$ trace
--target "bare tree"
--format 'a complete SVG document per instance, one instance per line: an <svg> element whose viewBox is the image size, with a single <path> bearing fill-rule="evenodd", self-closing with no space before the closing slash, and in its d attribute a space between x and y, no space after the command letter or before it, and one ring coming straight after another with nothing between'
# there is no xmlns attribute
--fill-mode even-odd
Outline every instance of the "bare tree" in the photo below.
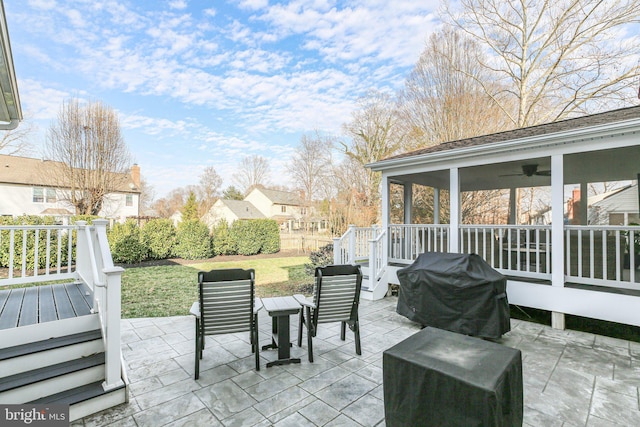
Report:
<svg viewBox="0 0 640 427"><path fill-rule="evenodd" d="M362 201L364 205L377 207L380 199L380 186L381 176L379 172L374 172L370 169L365 169L365 165L385 158L394 154L402 148L403 140L402 130L400 126L395 102L391 96L377 91L370 91L367 95L359 100L359 109L352 114L352 120L343 125L343 130L351 139L351 144L341 143L347 156L354 160L366 181Z"/></svg>
<svg viewBox="0 0 640 427"><path fill-rule="evenodd" d="M152 207L153 201L155 197L155 192L154 187L147 182L143 177L140 181L140 189L139 187L140 195L139 200L140 210L144 216L144 211Z"/></svg>
<svg viewBox="0 0 640 427"><path fill-rule="evenodd" d="M498 107L484 91L478 81L485 81L488 86L490 75L477 63L477 58L480 54L480 47L460 31L453 29L446 29L437 33L432 34L422 54L405 83L404 88L399 95L401 122L407 135L408 148L418 148L504 130L506 126L504 116Z"/></svg>
<svg viewBox="0 0 640 427"><path fill-rule="evenodd" d="M314 134L308 134L302 135L299 145L297 146L288 166L288 170L297 188L304 191L305 200L309 205L320 192L323 185L331 171L331 154L333 147L333 140L315 131Z"/></svg>
<svg viewBox="0 0 640 427"><path fill-rule="evenodd" d="M0 140L0 153L8 155L18 155L29 154L32 149L32 145L28 139L34 129L33 123L23 121L18 127L12 130L4 131L0 132L1 135Z"/></svg>
<svg viewBox="0 0 640 427"><path fill-rule="evenodd" d="M200 177L197 194L199 199L199 212L200 216L205 215L217 200L223 180L212 165L205 168Z"/></svg>
<svg viewBox="0 0 640 427"><path fill-rule="evenodd" d="M244 157L238 166L238 171L232 176L237 185L245 192L257 185L264 185L268 182L270 171L268 162L264 157L256 155Z"/></svg>
<svg viewBox="0 0 640 427"><path fill-rule="evenodd" d="M61 166L54 176L50 177L52 184L60 188L64 194L63 198L74 206L77 214L85 214L98 215L108 194L123 188L129 180L130 155L121 133L119 120L114 110L98 101L82 104L76 99L71 99L64 102L58 114L57 121L50 126L47 137L46 152L48 158L59 162Z"/></svg>
<svg viewBox="0 0 640 427"><path fill-rule="evenodd" d="M637 41L626 36L626 26L637 22L640 15L640 0L566 0L544 1L488 0L460 0L460 12L445 8L445 15L451 23L487 49L490 55L477 55L477 63L494 76L489 80L470 74L510 119L513 127L522 127L558 120L578 114L628 103L637 94L637 88L633 88L637 72L637 62L640 46Z"/></svg>

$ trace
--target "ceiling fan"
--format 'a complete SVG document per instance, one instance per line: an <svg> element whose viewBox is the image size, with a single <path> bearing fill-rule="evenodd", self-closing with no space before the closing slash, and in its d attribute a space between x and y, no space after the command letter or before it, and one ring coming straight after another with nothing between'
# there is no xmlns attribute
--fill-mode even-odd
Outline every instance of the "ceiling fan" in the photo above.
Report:
<svg viewBox="0 0 640 427"><path fill-rule="evenodd" d="M502 176L524 176L531 177L535 175L540 176L551 176L551 170L544 170L538 171L538 164L526 164L521 166L522 168L522 173L517 174L513 174L499 175Z"/></svg>

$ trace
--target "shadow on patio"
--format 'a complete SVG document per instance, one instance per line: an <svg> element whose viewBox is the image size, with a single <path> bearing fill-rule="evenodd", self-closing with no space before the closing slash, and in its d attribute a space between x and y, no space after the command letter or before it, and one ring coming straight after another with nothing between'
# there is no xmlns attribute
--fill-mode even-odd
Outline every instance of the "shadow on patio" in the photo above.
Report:
<svg viewBox="0 0 640 427"><path fill-rule="evenodd" d="M323 325L314 341L314 364L308 363L305 339L302 347L292 346L292 356L302 358L302 364L266 368L266 363L276 358L276 351L262 351L261 371L255 372L247 333L208 337L198 381L193 380L194 358L194 319L190 316L166 318L129 319L122 321L122 346L131 384L130 402L75 422L73 426L224 426L384 426L382 373L382 352L419 330L419 326L395 313L397 298L388 297L378 301L361 301L362 356L356 356L352 333L347 333L346 343L339 340L339 324ZM555 330L542 325L512 320L512 330L501 339L502 344L520 349L523 355L524 421L527 426L579 426L640 425L639 391L640 377L640 344L581 332ZM260 316L260 342L266 345L271 335L271 320L263 309ZM292 317L292 337L296 336L297 320Z"/></svg>

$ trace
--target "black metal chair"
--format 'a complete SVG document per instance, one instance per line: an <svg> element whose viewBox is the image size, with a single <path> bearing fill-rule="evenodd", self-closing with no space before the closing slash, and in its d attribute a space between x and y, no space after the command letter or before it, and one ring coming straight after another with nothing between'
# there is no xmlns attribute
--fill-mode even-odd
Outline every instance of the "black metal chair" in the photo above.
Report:
<svg viewBox="0 0 640 427"><path fill-rule="evenodd" d="M313 362L312 337L316 336L318 323L341 322L341 340L345 340L346 325L355 333L356 354L361 355L361 350L358 312L362 275L360 267L352 265L332 265L325 267L318 267L315 271L315 283L313 299L309 300L302 295L293 295L302 306L300 314L298 336L298 347L302 345L303 326L306 325L307 333L309 362Z"/></svg>
<svg viewBox="0 0 640 427"><path fill-rule="evenodd" d="M199 301L194 302L189 312L196 317L195 356L195 379L199 379L199 362L202 358L205 345L205 336L249 331L252 350L255 355L256 370L260 370L259 357L258 320L258 312L262 305L259 298L255 298L254 287L255 273L253 269L222 269L198 273L199 291Z"/></svg>

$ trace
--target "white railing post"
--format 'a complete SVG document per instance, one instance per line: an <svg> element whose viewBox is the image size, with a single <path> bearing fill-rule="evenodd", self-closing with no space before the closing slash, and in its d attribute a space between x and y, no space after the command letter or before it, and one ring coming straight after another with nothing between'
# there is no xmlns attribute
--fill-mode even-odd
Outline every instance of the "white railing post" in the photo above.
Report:
<svg viewBox="0 0 640 427"><path fill-rule="evenodd" d="M370 249L369 254L369 273L370 287L375 286L375 282L377 278L377 274L379 266L377 264L378 259L377 252L377 238L373 237L375 238L370 239L369 242Z"/></svg>
<svg viewBox="0 0 640 427"><path fill-rule="evenodd" d="M342 239L337 237L333 239L333 253L334 261L333 261L335 265L339 265L342 264L342 249L341 245Z"/></svg>
<svg viewBox="0 0 640 427"><path fill-rule="evenodd" d="M89 254L89 245L88 236L86 232L87 225L87 221L76 221L77 230L76 237L76 272L93 290L93 283L88 280L91 276L91 262ZM70 229L70 235L72 235L72 231Z"/></svg>
<svg viewBox="0 0 640 427"><path fill-rule="evenodd" d="M348 232L347 230L349 241L349 249L347 263L350 264L355 264L356 254L356 225L349 225Z"/></svg>
<svg viewBox="0 0 640 427"><path fill-rule="evenodd" d="M96 238L94 244L96 262L100 267L106 289L106 293L102 303L100 316L105 337L105 381L102 388L108 390L122 385L121 344L120 322L121 318L121 276L124 271L123 267L114 267L106 233L107 220L93 220Z"/></svg>
<svg viewBox="0 0 640 427"><path fill-rule="evenodd" d="M105 351L105 382L102 387L107 390L123 385L121 367L121 334L120 330L121 310L121 276L124 269L120 267L105 268L103 272L106 276L107 295L106 302L106 320L105 330L106 334Z"/></svg>

